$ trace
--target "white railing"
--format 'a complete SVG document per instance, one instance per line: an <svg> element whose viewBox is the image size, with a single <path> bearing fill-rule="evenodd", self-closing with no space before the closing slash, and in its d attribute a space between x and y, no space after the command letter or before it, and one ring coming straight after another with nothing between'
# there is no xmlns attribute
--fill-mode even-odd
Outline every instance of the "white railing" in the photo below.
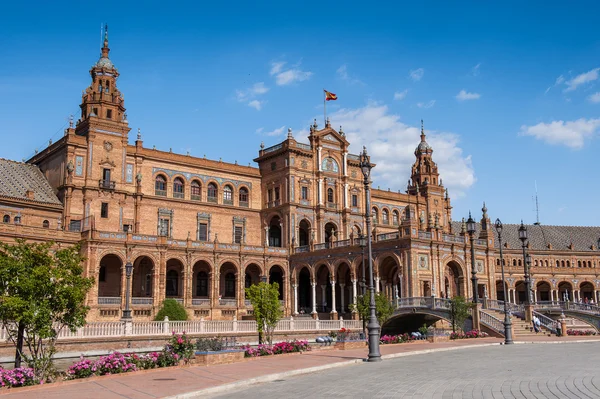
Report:
<svg viewBox="0 0 600 399"><path fill-rule="evenodd" d="M101 305L120 305L121 303L121 298L119 297L98 297L98 304Z"/></svg>
<svg viewBox="0 0 600 399"><path fill-rule="evenodd" d="M131 300L132 305L152 305L153 303L153 298L151 297L132 297Z"/></svg>
<svg viewBox="0 0 600 399"><path fill-rule="evenodd" d="M546 316L540 313L534 311L533 313L540 321L541 326L545 327L547 329L553 333L557 333L558 322L549 317Z"/></svg>
<svg viewBox="0 0 600 399"><path fill-rule="evenodd" d="M487 308L490 309L500 311L504 311L504 301L489 299L487 301ZM507 307L510 312L523 312L524 308L522 304L516 304L508 302Z"/></svg>
<svg viewBox="0 0 600 399"><path fill-rule="evenodd" d="M483 311L480 311L480 322L486 326L499 333L504 335L504 326L503 322L499 319L490 314Z"/></svg>
<svg viewBox="0 0 600 399"><path fill-rule="evenodd" d="M581 303L565 301L547 301L541 302L541 301L534 304L534 309L547 310L567 310L571 311L582 312L596 315L600 314L600 307L590 304Z"/></svg>
<svg viewBox="0 0 600 399"><path fill-rule="evenodd" d="M159 335L163 334L163 327L164 323L160 321L151 321L147 322L132 322L132 335Z"/></svg>
<svg viewBox="0 0 600 399"><path fill-rule="evenodd" d="M219 305L223 306L232 307L236 307L237 305L237 300L235 299L220 299L219 301Z"/></svg>
<svg viewBox="0 0 600 399"><path fill-rule="evenodd" d="M209 306L210 304L210 299L203 299L193 298L192 301L192 305L195 306Z"/></svg>

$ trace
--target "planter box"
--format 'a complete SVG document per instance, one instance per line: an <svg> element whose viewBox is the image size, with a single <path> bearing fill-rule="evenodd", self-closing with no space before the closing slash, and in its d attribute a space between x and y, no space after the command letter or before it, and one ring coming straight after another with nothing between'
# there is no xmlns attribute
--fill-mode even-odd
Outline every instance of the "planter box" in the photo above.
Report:
<svg viewBox="0 0 600 399"><path fill-rule="evenodd" d="M244 350L223 350L225 351L213 352L196 352L195 357L192 363L196 365L202 365L206 366L222 364L227 364L237 362L244 360Z"/></svg>
<svg viewBox="0 0 600 399"><path fill-rule="evenodd" d="M366 347L367 345L367 341L363 340L359 340L357 341L350 341L336 342L334 348L335 346L335 349L343 350L352 349L361 349Z"/></svg>

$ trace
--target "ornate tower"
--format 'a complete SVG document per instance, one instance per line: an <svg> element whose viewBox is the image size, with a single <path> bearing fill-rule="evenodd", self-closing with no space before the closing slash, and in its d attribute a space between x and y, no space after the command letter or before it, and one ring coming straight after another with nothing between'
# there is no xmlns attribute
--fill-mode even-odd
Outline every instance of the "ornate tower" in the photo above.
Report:
<svg viewBox="0 0 600 399"><path fill-rule="evenodd" d="M438 168L432 157L433 149L426 141L426 136L424 132L423 121L421 121L421 140L415 151L416 160L412 167L411 174L412 185L416 188L420 186L423 190L428 185L441 185L439 178Z"/></svg>
<svg viewBox="0 0 600 399"><path fill-rule="evenodd" d="M126 137L130 129L127 123L123 97L121 93L117 88L116 83L119 73L109 57L110 48L108 46L108 27L105 26L104 40L100 58L91 68L90 73L92 80L91 85L82 93L81 112L81 117L78 123L75 131L77 135L86 135L93 131L108 131L113 135L121 135Z"/></svg>

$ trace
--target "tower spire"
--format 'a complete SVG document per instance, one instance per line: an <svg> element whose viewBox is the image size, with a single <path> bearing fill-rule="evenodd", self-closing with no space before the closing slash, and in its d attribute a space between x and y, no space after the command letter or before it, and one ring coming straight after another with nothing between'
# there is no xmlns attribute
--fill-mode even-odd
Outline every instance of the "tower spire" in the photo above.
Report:
<svg viewBox="0 0 600 399"><path fill-rule="evenodd" d="M104 29L104 35L103 46L101 49L101 58L108 58L108 53L109 55L110 50L108 46L108 26L109 25L105 24Z"/></svg>
<svg viewBox="0 0 600 399"><path fill-rule="evenodd" d="M421 119L421 142L425 142L426 137L424 131L424 126L423 119Z"/></svg>

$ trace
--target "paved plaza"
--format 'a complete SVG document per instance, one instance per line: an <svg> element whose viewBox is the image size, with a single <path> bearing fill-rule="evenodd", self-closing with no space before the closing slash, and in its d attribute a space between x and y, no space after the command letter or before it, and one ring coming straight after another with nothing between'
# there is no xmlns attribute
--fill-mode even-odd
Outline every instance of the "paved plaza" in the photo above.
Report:
<svg viewBox="0 0 600 399"><path fill-rule="evenodd" d="M593 354L600 352L600 342L549 344L520 344L509 346L489 346L390 359L376 364L359 364L296 377L286 378L250 387L244 390L230 391L215 397L224 398L239 398L242 394L245 399L256 398L326 398L333 397L356 398L594 398L600 398L600 372Z"/></svg>

